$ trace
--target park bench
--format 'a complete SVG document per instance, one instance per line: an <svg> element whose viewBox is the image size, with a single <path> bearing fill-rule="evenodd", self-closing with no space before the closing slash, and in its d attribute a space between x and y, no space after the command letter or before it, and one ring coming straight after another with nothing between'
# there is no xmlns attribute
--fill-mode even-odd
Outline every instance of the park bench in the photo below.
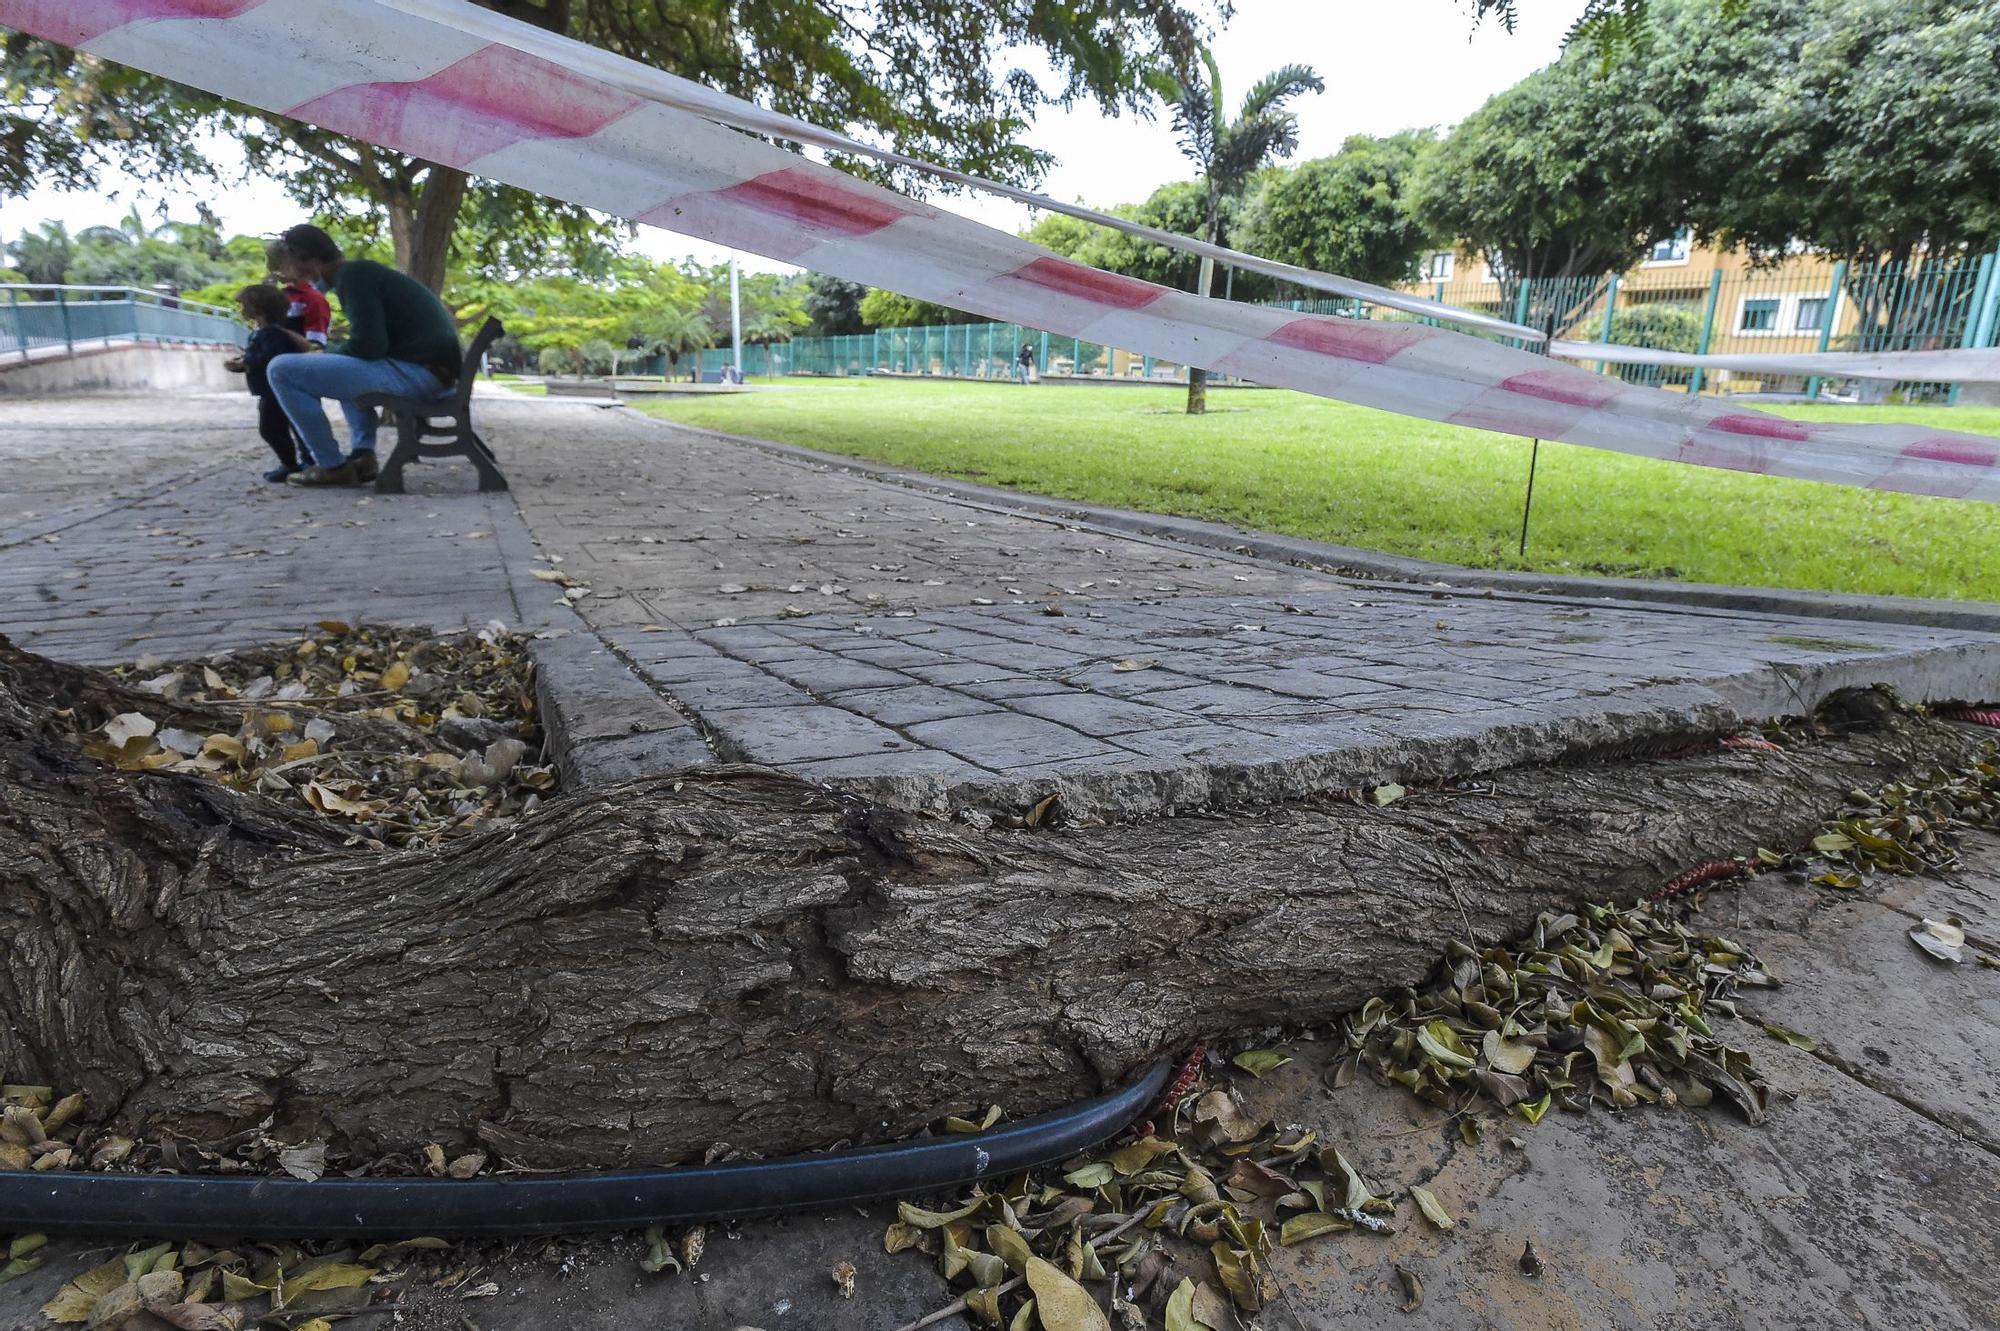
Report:
<svg viewBox="0 0 2000 1331"><path fill-rule="evenodd" d="M505 490L509 487L488 444L474 431L471 416L471 398L479 367L490 345L505 333L501 322L489 316L468 348L453 394L428 400L381 393L364 395L357 400L360 406L379 409L396 425L396 446L381 468L375 483L376 493L404 494L402 471L406 464L420 459L462 456L470 460L479 474L479 491ZM448 442L425 442L429 439L442 439Z"/></svg>

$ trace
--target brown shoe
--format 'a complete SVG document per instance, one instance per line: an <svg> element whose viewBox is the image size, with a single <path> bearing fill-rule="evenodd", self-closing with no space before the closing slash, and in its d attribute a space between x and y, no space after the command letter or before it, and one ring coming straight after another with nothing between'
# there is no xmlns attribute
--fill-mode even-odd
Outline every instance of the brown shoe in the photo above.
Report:
<svg viewBox="0 0 2000 1331"><path fill-rule="evenodd" d="M358 484L359 480L353 459L349 458L334 468L326 468L316 465L308 467L286 478L288 484L302 486L341 486Z"/></svg>
<svg viewBox="0 0 2000 1331"><path fill-rule="evenodd" d="M362 450L350 454L348 461L354 468L357 482L364 484L373 482L380 473L376 453L372 450Z"/></svg>

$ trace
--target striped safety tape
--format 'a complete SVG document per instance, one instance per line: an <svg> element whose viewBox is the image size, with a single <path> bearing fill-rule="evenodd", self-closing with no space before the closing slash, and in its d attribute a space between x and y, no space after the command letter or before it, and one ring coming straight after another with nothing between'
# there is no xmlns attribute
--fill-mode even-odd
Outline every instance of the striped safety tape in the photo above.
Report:
<svg viewBox="0 0 2000 1331"><path fill-rule="evenodd" d="M1909 425L1801 423L1704 399L1629 385L1508 346L1421 324L1352 320L1202 298L1074 263L1007 234L822 166L704 117L584 74L586 47L571 61L529 53L378 0L0 0L0 23L347 135L609 213L1008 322L1410 416L1708 466L1932 495L2000 500L2000 440Z"/></svg>
<svg viewBox="0 0 2000 1331"><path fill-rule="evenodd" d="M1878 380L1989 383L2000 382L2000 349L1943 349L1919 351L1794 353L1689 353L1618 344L1559 340L1550 343L1550 354L1571 359L1612 363L1729 370L1750 373L1861 378Z"/></svg>

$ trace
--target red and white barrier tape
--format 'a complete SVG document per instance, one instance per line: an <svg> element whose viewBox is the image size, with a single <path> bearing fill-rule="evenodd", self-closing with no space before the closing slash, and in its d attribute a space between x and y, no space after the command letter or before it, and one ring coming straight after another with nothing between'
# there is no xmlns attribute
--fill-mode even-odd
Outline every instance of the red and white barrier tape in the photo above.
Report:
<svg viewBox="0 0 2000 1331"><path fill-rule="evenodd" d="M550 37L536 55L381 0L0 0L0 23L341 133L589 207L989 317L1401 414L1701 465L1925 494L2000 500L2000 440L1915 426L1800 423L1681 394L1631 386L1523 351L1429 326L1333 318L1197 297L1065 260L1015 237L843 174L591 74L592 48Z"/></svg>
<svg viewBox="0 0 2000 1331"><path fill-rule="evenodd" d="M2000 349L1957 349L1887 352L1841 352L1785 354L1687 353L1616 344L1558 340L1550 343L1550 353L1559 357L1596 362L1726 370L1763 374L1843 377L1901 381L2000 383Z"/></svg>

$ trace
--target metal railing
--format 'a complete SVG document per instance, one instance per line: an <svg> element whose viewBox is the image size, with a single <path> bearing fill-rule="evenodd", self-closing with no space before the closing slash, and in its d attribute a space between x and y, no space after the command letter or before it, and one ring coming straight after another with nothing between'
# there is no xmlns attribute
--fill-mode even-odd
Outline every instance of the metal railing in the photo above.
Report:
<svg viewBox="0 0 2000 1331"><path fill-rule="evenodd" d="M1856 266L1803 254L1768 268L1724 269L1671 261L1647 263L1630 272L1503 283L1487 274L1425 285L1422 295L1538 328L1553 325L1557 338L1716 354L1927 350L2000 346L2000 252ZM967 323L883 329L850 336L810 337L743 348L744 370L750 375L916 375L1002 380L1012 378L1022 344L1030 346L1039 376L1167 382L1185 379L1185 366L1015 324ZM1863 381L1640 365L1598 365L1599 369L1638 384L1717 394L1755 393L1816 398L1839 390L1874 399L1956 401L1957 384ZM1413 317L1343 298L1270 302L1298 312L1399 321ZM714 375L732 360L727 346L682 356L676 373Z"/></svg>
<svg viewBox="0 0 2000 1331"><path fill-rule="evenodd" d="M1553 326L1558 339L1605 342L1680 352L1732 355L1912 351L1993 347L2000 328L2000 252L1983 255L1950 254L1902 262L1854 264L1802 253L1765 267L1723 267L1673 260L1649 262L1625 274L1560 277L1508 284L1485 275L1434 284L1425 294L1536 326ZM1835 381L1822 377L1638 365L1598 366L1632 383L1711 393L1758 393L1816 398L1836 389L1879 400L1955 401L1958 385L1930 382Z"/></svg>
<svg viewBox="0 0 2000 1331"><path fill-rule="evenodd" d="M0 284L0 365L8 359L25 361L48 355L74 355L79 346L90 347L122 342L203 345L243 345L248 333L234 313L222 307L187 300L154 291L128 287L36 284Z"/></svg>

